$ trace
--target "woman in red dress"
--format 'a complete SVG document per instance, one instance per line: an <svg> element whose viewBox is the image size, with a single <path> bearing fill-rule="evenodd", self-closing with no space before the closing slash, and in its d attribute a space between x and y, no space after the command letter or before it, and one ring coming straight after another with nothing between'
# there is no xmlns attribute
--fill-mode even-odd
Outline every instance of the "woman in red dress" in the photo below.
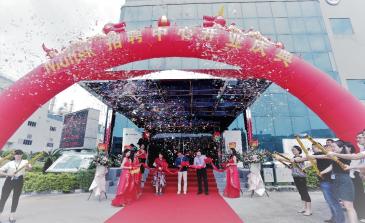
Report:
<svg viewBox="0 0 365 223"><path fill-rule="evenodd" d="M139 197L142 193L141 186L142 175L140 169L141 163L140 165L139 158L136 156L135 156L132 163L133 163L133 171L131 171L132 175L134 178L136 188L137 192L137 196Z"/></svg>
<svg viewBox="0 0 365 223"><path fill-rule="evenodd" d="M239 198L241 189L240 188L240 183L239 174L237 166L237 157L234 155L236 154L232 154L227 165L225 166L227 167L226 172L226 186L224 191L224 195L225 197L234 198Z"/></svg>
<svg viewBox="0 0 365 223"><path fill-rule="evenodd" d="M125 149L123 153L123 160L121 166L122 171L121 174L116 194L116 196L112 201L112 205L115 206L124 206L136 200L138 196L138 192L137 187L135 182L135 178L132 173L133 169L133 167L132 162L130 158L131 152L129 149Z"/></svg>

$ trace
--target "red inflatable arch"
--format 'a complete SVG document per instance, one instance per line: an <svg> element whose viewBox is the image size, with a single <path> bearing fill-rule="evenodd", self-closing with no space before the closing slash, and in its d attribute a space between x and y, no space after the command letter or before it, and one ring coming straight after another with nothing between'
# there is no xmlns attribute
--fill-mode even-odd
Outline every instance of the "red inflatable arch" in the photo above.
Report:
<svg viewBox="0 0 365 223"><path fill-rule="evenodd" d="M1 149L8 139L25 120L38 108L60 92L75 83L86 80L124 79L143 74L136 72L106 72L109 68L136 61L154 58L171 57L184 57L197 58L220 62L240 67L241 69L235 72L213 73L217 76L236 78L259 78L269 80L277 84L301 100L325 122L336 134L340 138L354 142L356 133L365 128L365 106L344 89L327 75L299 58L282 49L281 45L273 43L258 33L253 31L244 32L234 27L230 29L218 25L211 27L165 27L149 28L133 31L125 31L123 27L113 31L113 27L109 27L108 34L93 37L84 42L74 43L61 53L48 52L52 58L26 75L9 88L0 94L0 121L1 125L0 146Z"/></svg>

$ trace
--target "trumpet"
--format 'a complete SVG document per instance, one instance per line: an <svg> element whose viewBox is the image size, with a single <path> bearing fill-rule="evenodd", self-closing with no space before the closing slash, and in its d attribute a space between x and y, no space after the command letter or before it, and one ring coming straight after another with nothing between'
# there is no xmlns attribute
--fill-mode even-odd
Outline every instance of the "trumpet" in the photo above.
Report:
<svg viewBox="0 0 365 223"><path fill-rule="evenodd" d="M314 140L311 136L307 135L305 137L314 144L326 155L329 153L323 146ZM331 157L331 159L337 163L343 170L346 170L348 166L339 160L338 157Z"/></svg>
<svg viewBox="0 0 365 223"><path fill-rule="evenodd" d="M272 156L272 157L281 163L286 167L290 169L292 169L292 167L286 163L282 161L279 159L275 158L276 154L274 153L270 155Z"/></svg>
<svg viewBox="0 0 365 223"><path fill-rule="evenodd" d="M290 158L287 157L277 152L274 152L273 155L276 156L276 155L281 157L282 158L286 161L290 163L291 163L292 167L294 167L300 170L301 172L305 173L307 172L296 163L291 161ZM278 159L277 160L282 163L284 163Z"/></svg>
<svg viewBox="0 0 365 223"><path fill-rule="evenodd" d="M21 171L22 169L26 168L29 164L31 165L32 165L39 159L44 155L44 152L40 152L40 153L33 157L28 163L28 164L24 165L17 170L15 171L14 175L15 175Z"/></svg>
<svg viewBox="0 0 365 223"><path fill-rule="evenodd" d="M314 159L310 158L309 152L300 139L299 136L296 136L296 139L298 143L302 149L308 159L315 171L318 176L322 178L321 172L320 172Z"/></svg>

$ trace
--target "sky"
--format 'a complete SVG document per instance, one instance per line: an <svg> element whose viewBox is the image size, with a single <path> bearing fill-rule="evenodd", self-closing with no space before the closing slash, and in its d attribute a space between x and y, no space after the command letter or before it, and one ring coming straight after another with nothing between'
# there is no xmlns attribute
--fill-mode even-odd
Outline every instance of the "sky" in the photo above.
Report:
<svg viewBox="0 0 365 223"><path fill-rule="evenodd" d="M42 49L43 42L49 48L61 49L63 46L67 46L69 42L102 33L102 29L105 24L110 22L115 23L119 21L120 13L120 8L124 4L124 0L108 0L106 1L94 0L0 0L0 73L14 81L20 78L42 63L47 59L45 53ZM74 110L79 110L84 108L91 107L101 110L106 110L105 105L92 96L78 85L74 85L56 96L56 109L66 103L70 104L72 99L74 102Z"/></svg>

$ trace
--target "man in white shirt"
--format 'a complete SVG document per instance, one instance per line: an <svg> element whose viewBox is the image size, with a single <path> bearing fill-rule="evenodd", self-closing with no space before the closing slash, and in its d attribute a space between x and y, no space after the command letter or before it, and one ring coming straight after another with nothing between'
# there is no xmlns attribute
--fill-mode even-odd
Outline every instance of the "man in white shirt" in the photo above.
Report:
<svg viewBox="0 0 365 223"><path fill-rule="evenodd" d="M7 199L13 190L13 195L11 209L11 213L9 219L10 223L15 223L15 214L18 204L19 200L22 190L24 181L23 177L25 173L25 169L30 169L31 167L27 160L22 160L22 156L23 154L22 150L15 150L14 155L14 160L7 163L2 167L0 169L0 175L7 177L3 186L0 201L0 214L2 213Z"/></svg>
<svg viewBox="0 0 365 223"><path fill-rule="evenodd" d="M196 194L202 194L202 180L204 183L204 191L207 196L208 194L208 184L206 168L206 164L205 162L206 156L201 154L201 153L200 149L197 153L195 158L194 159L194 164L197 168L198 187L198 193Z"/></svg>

